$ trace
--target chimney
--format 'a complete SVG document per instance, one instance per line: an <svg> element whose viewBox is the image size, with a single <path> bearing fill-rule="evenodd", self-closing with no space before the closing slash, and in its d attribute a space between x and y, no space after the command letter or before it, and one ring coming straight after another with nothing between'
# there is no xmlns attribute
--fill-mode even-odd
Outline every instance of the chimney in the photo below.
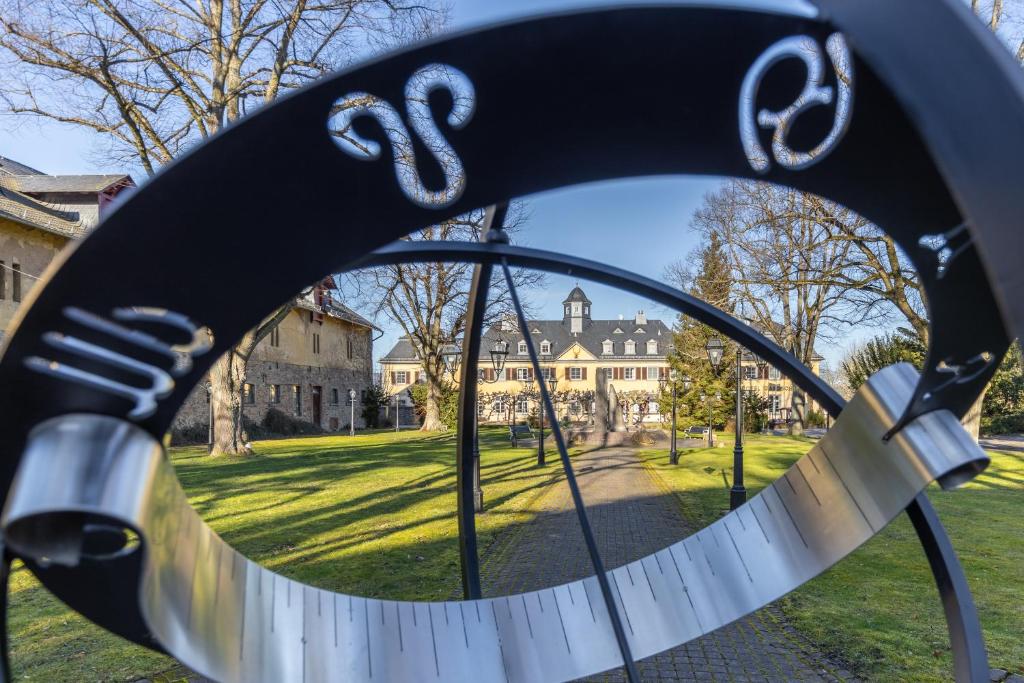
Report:
<svg viewBox="0 0 1024 683"><path fill-rule="evenodd" d="M639 310L636 315L634 321L636 325L647 325L647 319L645 314L643 310Z"/></svg>

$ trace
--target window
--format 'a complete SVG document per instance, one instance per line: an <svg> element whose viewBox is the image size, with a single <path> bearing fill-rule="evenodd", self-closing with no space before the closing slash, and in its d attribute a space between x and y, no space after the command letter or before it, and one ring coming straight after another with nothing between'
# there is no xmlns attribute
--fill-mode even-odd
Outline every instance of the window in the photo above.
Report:
<svg viewBox="0 0 1024 683"><path fill-rule="evenodd" d="M250 405L255 404L255 388L253 384L249 383L245 383L243 386L243 402Z"/></svg>
<svg viewBox="0 0 1024 683"><path fill-rule="evenodd" d="M768 378L771 380L780 380L782 376L780 371L774 367L770 367L768 373Z"/></svg>
<svg viewBox="0 0 1024 683"><path fill-rule="evenodd" d="M574 302L571 304L572 308L572 315L578 317L581 315L582 305L580 302Z"/></svg>
<svg viewBox="0 0 1024 683"><path fill-rule="evenodd" d="M582 380L582 368L578 367L570 367L569 370L569 379L575 381Z"/></svg>
<svg viewBox="0 0 1024 683"><path fill-rule="evenodd" d="M19 303L22 299L22 279L21 265L15 262L12 266L12 300Z"/></svg>
<svg viewBox="0 0 1024 683"><path fill-rule="evenodd" d="M348 360L353 358L353 344L351 338L346 338L346 352Z"/></svg>
<svg viewBox="0 0 1024 683"><path fill-rule="evenodd" d="M565 314L566 316L570 315L570 306L567 305L565 308Z"/></svg>
<svg viewBox="0 0 1024 683"><path fill-rule="evenodd" d="M332 388L330 396L330 404L335 406L339 404L340 397L339 396L339 390L336 388Z"/></svg>
<svg viewBox="0 0 1024 683"><path fill-rule="evenodd" d="M635 355L636 351L636 343L632 340L627 340L624 345L624 353L627 355Z"/></svg>
<svg viewBox="0 0 1024 683"><path fill-rule="evenodd" d="M603 345L602 352L604 354L613 354L613 342L609 340L605 340L602 344Z"/></svg>
<svg viewBox="0 0 1024 683"><path fill-rule="evenodd" d="M320 337L319 333L313 333L313 354L320 354Z"/></svg>
<svg viewBox="0 0 1024 683"><path fill-rule="evenodd" d="M269 336L270 342L269 342L271 347L280 347L280 331L278 326L275 326L271 331Z"/></svg>
<svg viewBox="0 0 1024 683"><path fill-rule="evenodd" d="M624 380L636 380L636 369L632 367L624 368L623 377Z"/></svg>
<svg viewBox="0 0 1024 683"><path fill-rule="evenodd" d="M300 385L293 385L294 411L296 415L302 415L302 394Z"/></svg>
<svg viewBox="0 0 1024 683"><path fill-rule="evenodd" d="M527 345L525 341L519 341L518 344L517 353L521 355L527 354Z"/></svg>
<svg viewBox="0 0 1024 683"><path fill-rule="evenodd" d="M540 343L540 353L546 355L551 353L551 342L545 340Z"/></svg>
<svg viewBox="0 0 1024 683"><path fill-rule="evenodd" d="M646 353L652 355L658 353L658 342L655 340L648 340L646 344Z"/></svg>
<svg viewBox="0 0 1024 683"><path fill-rule="evenodd" d="M7 276L6 274L7 270L6 265L4 261L0 261L0 300L4 300L6 297L6 280Z"/></svg>
<svg viewBox="0 0 1024 683"><path fill-rule="evenodd" d="M780 395L776 394L770 394L768 397L768 406L769 410L773 415L779 411L781 404Z"/></svg>
<svg viewBox="0 0 1024 683"><path fill-rule="evenodd" d="M521 396L516 399L515 409L517 414L527 414L529 411L529 402L527 398Z"/></svg>
<svg viewBox="0 0 1024 683"><path fill-rule="evenodd" d="M552 379L556 377L556 371L554 367L545 367L541 369L543 378L547 380Z"/></svg>
<svg viewBox="0 0 1024 683"><path fill-rule="evenodd" d="M270 386L270 403L275 404L279 404L281 401L281 386L276 384Z"/></svg>
<svg viewBox="0 0 1024 683"><path fill-rule="evenodd" d="M530 377L530 372L529 368L516 368L516 380L528 380Z"/></svg>
<svg viewBox="0 0 1024 683"><path fill-rule="evenodd" d="M655 380L659 379L660 373L660 369L656 366L649 366L646 370L646 375L645 379L651 380Z"/></svg>
<svg viewBox="0 0 1024 683"><path fill-rule="evenodd" d="M394 374L394 384L409 384L409 375L408 371L396 371Z"/></svg>
<svg viewBox="0 0 1024 683"><path fill-rule="evenodd" d="M752 380L757 379L757 367L754 365L743 366L743 372L745 379Z"/></svg>
<svg viewBox="0 0 1024 683"><path fill-rule="evenodd" d="M506 412L505 402L503 396L498 398L494 399L492 406L492 411L497 414L502 415Z"/></svg>
<svg viewBox="0 0 1024 683"><path fill-rule="evenodd" d="M584 310L584 315L589 315L590 311L589 310L589 306L584 306L583 312Z"/></svg>

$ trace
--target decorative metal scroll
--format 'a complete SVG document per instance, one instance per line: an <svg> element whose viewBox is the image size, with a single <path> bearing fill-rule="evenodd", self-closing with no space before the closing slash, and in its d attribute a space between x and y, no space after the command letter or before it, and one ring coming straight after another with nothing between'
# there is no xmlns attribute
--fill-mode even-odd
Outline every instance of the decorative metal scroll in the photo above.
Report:
<svg viewBox="0 0 1024 683"><path fill-rule="evenodd" d="M992 375L1010 340L972 235L985 234L1001 303L1019 320L1019 270L990 246L1016 229L1024 210L1020 166L1024 145L1018 112L1024 112L1020 69L1008 69L997 40L975 29L960 0L816 0L827 12L799 1L597 10L505 24L425 43L329 77L247 118L168 167L120 206L51 274L35 287L0 360L0 486L5 564L17 556L55 595L102 626L134 642L167 652L220 681L447 680L556 680L581 676L630 662L700 635L767 603L838 561L905 508L915 524L942 595L959 680L985 680L988 671L980 629L962 569L922 489L932 479L954 486L986 462L957 424ZM326 272L407 258L416 255L586 274L677 307L768 359L839 419L832 432L778 481L737 511L663 551L605 574L595 552L596 577L529 594L430 604L372 600L313 589L265 571L224 544L189 507L159 445L178 408L217 358L272 307ZM792 356L721 311L657 283L603 264L498 243L385 247L413 229L517 197L585 182L669 173L732 176L778 182L846 205L892 234L921 276L932 321L929 351L920 379L901 366L876 376L849 406ZM800 92L774 83L801 61L806 69ZM964 131L979 100L992 110L987 125ZM815 140L803 122L832 111L831 125ZM461 508L463 548L475 547L471 514ZM225 306L220 296L244 278L248 293Z"/></svg>

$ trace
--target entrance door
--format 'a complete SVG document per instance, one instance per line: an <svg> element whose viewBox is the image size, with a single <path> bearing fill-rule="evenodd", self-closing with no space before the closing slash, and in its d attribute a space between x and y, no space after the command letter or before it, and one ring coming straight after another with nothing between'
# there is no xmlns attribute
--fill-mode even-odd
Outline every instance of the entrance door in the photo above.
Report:
<svg viewBox="0 0 1024 683"><path fill-rule="evenodd" d="M317 426L321 426L322 412L322 386L312 386L312 412L313 424Z"/></svg>

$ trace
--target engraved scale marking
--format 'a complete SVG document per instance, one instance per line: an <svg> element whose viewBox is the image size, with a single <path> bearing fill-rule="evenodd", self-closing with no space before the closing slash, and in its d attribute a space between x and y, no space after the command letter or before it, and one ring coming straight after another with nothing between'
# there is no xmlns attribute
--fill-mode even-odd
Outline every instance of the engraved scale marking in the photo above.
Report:
<svg viewBox="0 0 1024 683"><path fill-rule="evenodd" d="M741 563L750 583L754 582L747 565L728 525L728 517L723 518L723 523L733 547Z"/></svg>
<svg viewBox="0 0 1024 683"><path fill-rule="evenodd" d="M795 467L803 479L808 488L812 494L812 495L820 508L822 505L821 501L817 494L814 490L808 479L804 473L800 465L800 461L799 460L795 463Z"/></svg>
<svg viewBox="0 0 1024 683"><path fill-rule="evenodd" d="M798 535L804 546L809 548L808 544L788 507L777 490L774 482L769 487L775 494L786 513L793 527L797 532Z"/></svg>
<svg viewBox="0 0 1024 683"><path fill-rule="evenodd" d="M824 456L826 461L835 473L837 478L863 518L873 533L877 531L871 521L865 513L860 504L833 463L827 452L819 446L821 454Z"/></svg>

